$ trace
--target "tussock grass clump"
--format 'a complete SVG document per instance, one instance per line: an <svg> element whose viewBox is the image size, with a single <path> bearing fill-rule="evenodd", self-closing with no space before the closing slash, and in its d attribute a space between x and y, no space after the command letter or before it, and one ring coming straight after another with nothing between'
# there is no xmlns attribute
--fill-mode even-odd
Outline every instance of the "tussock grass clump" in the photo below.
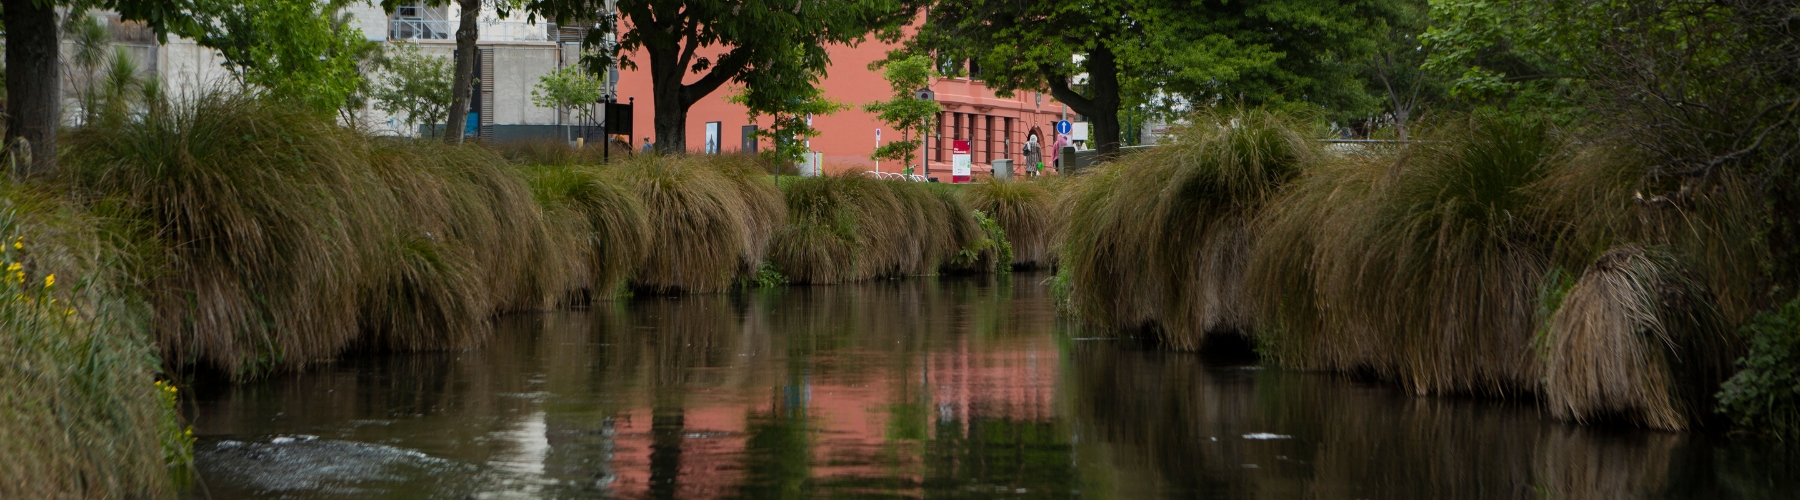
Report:
<svg viewBox="0 0 1800 500"><path fill-rule="evenodd" d="M1055 254L1052 242L1059 224L1055 222L1055 194L1049 187L1049 181L993 181L968 186L962 193L970 208L981 211L995 219L1005 231L1013 250L1012 266L1027 268L1049 267L1055 263Z"/></svg>
<svg viewBox="0 0 1800 500"><path fill-rule="evenodd" d="M0 498L173 498L192 468L191 437L179 423L173 388L155 380L160 362L146 332L144 303L129 292L125 265L128 257L117 244L132 238L107 227L81 207L43 195L43 187L28 188L0 179L0 329L0 396L8 405L0 415L0 473L9 479L0 484Z"/></svg>
<svg viewBox="0 0 1800 500"><path fill-rule="evenodd" d="M1730 361L1743 351L1743 341L1730 334L1734 325L1743 324L1760 301L1757 282L1768 251L1756 243L1762 208L1745 181L1725 174L1698 190L1660 184L1662 180L1646 174L1650 164L1632 149L1603 141L1580 151L1534 190L1543 199L1541 215L1555 232L1555 269L1586 269L1580 281L1569 288L1561 302L1543 312L1552 315L1545 329L1545 401L1559 417L1577 420L1616 416L1656 428L1683 429L1712 406L1707 393L1731 374ZM1645 193L1677 193L1676 197L1646 196Z"/></svg>
<svg viewBox="0 0 1800 500"><path fill-rule="evenodd" d="M331 356L358 335L358 292L372 269L372 249L383 248L391 226L375 222L400 211L390 194L360 156L361 138L304 111L272 105L246 97L214 95L201 98L110 127L81 129L70 137L74 156L69 169L80 185L96 192L121 196L133 216L150 221L168 253L168 270L151 285L154 326L165 358L178 365L207 359L232 373L247 374Z"/></svg>
<svg viewBox="0 0 1800 500"><path fill-rule="evenodd" d="M726 290L737 276L753 273L764 259L766 246L773 233L786 222L780 194L770 179L763 176L760 166L749 155L677 156L640 155L619 163L617 174L643 203L650 229L648 250L639 262L632 280L633 286L657 293L687 292L702 293Z"/></svg>
<svg viewBox="0 0 1800 500"><path fill-rule="evenodd" d="M615 146L609 153L600 143L586 143L581 148L560 139L542 139L499 142L484 145L508 160L518 164L563 166L582 165L598 165L607 159L621 159L631 156L633 152L628 149Z"/></svg>
<svg viewBox="0 0 1800 500"><path fill-rule="evenodd" d="M483 341L491 330L485 319L497 310L542 308L551 294L532 278L552 274L540 256L547 251L542 216L526 183L497 156L476 148L458 148L419 142L373 140L313 114L244 96L213 94L175 105L154 106L149 114L74 132L69 177L84 191L118 198L120 216L146 224L161 265L143 270L155 314L151 320L165 359L177 366L208 362L240 378L329 358L354 343L393 349L461 348Z"/></svg>
<svg viewBox="0 0 1800 500"><path fill-rule="evenodd" d="M1513 393L1534 389L1540 373L1532 355L1538 290L1550 257L1541 246L1544 229L1528 216L1533 201L1527 192L1561 159L1562 143L1539 121L1478 117L1442 127L1409 149L1324 163L1269 206L1259 222L1265 236L1257 244L1251 276L1267 328L1262 331L1266 350L1287 365L1318 369L1367 370L1398 381L1416 393Z"/></svg>
<svg viewBox="0 0 1800 500"><path fill-rule="evenodd" d="M917 183L877 180L852 171L835 176L798 178L783 185L790 223L771 241L770 262L794 283L840 283L883 277L930 274L958 259L962 251L982 238L973 214L949 189ZM970 255L964 264L974 266L979 255Z"/></svg>
<svg viewBox="0 0 1800 500"><path fill-rule="evenodd" d="M1259 232L1248 277L1259 310L1261 348L1282 364L1310 369L1365 371L1399 382L1416 393L1469 393L1499 395L1539 391L1554 415L1576 421L1619 417L1655 428L1683 429L1706 404L1695 388L1712 387L1728 373L1736 342L1723 332L1750 308L1750 277L1759 252L1750 246L1755 210L1738 181L1725 179L1684 201L1648 199L1640 193L1658 191L1628 150L1606 142L1574 145L1539 120L1477 115L1438 126L1423 141L1402 147L1371 149L1326 159L1295 181L1256 218Z"/></svg>
<svg viewBox="0 0 1800 500"><path fill-rule="evenodd" d="M1198 115L1193 124L1176 131L1172 144L1118 159L1072 180L1067 192L1067 229L1061 243L1061 264L1069 270L1071 308L1087 322L1118 330L1152 327L1167 346L1185 350L1198 349L1208 332L1249 332L1255 318L1242 290L1250 240L1246 225L1257 209L1317 156L1301 124L1261 109Z"/></svg>
<svg viewBox="0 0 1800 500"><path fill-rule="evenodd" d="M1684 302L1678 294L1685 289L1668 258L1659 258L1638 246L1625 246L1604 253L1571 288L1549 320L1545 386L1546 403L1557 417L1579 421L1600 416L1626 415L1652 428L1677 429L1685 427L1690 410L1677 392L1678 376L1672 372L1677 363L1668 358L1684 351L1672 331L1685 324L1665 324L1664 319L1685 312L1667 310Z"/></svg>
<svg viewBox="0 0 1800 500"><path fill-rule="evenodd" d="M581 165L528 165L520 168L530 183L534 194L545 212L545 236L554 250L545 254L548 264L559 271L543 277L542 288L560 291L562 303L570 305L591 305L593 301L611 297L620 290L645 252L649 230L647 214L641 201L621 181L619 176L609 175L599 167Z"/></svg>
<svg viewBox="0 0 1800 500"><path fill-rule="evenodd" d="M360 324L385 348L412 350L476 345L489 334L488 316L497 311L542 309L549 306L555 291L541 281L560 272L546 256L556 251L545 237L544 219L527 183L499 157L479 148L446 146L434 141L376 141L364 155L399 211L373 223L392 225L373 250L361 305Z"/></svg>

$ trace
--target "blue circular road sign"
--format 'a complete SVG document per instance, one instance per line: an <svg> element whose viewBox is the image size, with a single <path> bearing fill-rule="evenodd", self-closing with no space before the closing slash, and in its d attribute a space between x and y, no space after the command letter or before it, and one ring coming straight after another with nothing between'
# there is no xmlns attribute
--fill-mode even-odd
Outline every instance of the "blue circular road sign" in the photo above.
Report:
<svg viewBox="0 0 1800 500"><path fill-rule="evenodd" d="M1057 133L1062 134L1068 134L1072 132L1072 123L1066 120L1057 121L1056 128Z"/></svg>

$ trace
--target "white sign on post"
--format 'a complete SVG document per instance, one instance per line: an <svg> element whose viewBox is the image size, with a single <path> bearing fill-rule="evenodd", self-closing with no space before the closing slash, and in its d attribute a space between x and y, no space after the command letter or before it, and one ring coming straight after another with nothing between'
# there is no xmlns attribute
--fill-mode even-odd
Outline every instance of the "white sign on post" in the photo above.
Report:
<svg viewBox="0 0 1800 500"><path fill-rule="evenodd" d="M816 177L820 176L822 163L822 153L812 152L808 152L803 155L803 162L800 166L801 176L810 177Z"/></svg>
<svg viewBox="0 0 1800 500"><path fill-rule="evenodd" d="M965 183L971 181L971 170L972 156L969 141L963 140L953 140L952 168L952 183Z"/></svg>
<svg viewBox="0 0 1800 500"><path fill-rule="evenodd" d="M1089 123L1085 122L1077 122L1072 124L1072 132L1070 132L1071 140L1076 141L1084 141L1088 140Z"/></svg>

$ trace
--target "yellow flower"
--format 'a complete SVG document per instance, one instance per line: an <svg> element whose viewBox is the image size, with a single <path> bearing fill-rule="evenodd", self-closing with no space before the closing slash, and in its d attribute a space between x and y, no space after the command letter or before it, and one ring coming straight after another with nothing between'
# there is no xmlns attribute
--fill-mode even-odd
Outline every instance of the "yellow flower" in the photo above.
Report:
<svg viewBox="0 0 1800 500"><path fill-rule="evenodd" d="M50 274L45 276L44 286L49 287L53 286L55 282L55 274Z"/></svg>
<svg viewBox="0 0 1800 500"><path fill-rule="evenodd" d="M6 270L9 271L18 271L22 268L22 264L15 262L9 265Z"/></svg>

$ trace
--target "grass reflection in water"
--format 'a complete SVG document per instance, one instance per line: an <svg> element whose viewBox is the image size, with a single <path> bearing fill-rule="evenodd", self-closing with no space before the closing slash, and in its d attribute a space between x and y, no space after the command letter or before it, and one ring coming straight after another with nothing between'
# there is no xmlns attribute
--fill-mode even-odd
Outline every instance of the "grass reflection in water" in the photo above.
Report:
<svg viewBox="0 0 1800 500"><path fill-rule="evenodd" d="M1579 428L1551 421L1531 402L1502 403L1407 396L1391 388L1329 376L1265 370L1226 358L1143 350L1124 340L1091 340L1056 321L1039 275L1013 277L935 278L679 298L640 298L590 310L503 317L494 343L480 351L368 356L265 382L199 391L193 408L204 484L215 497L363 498L493 497L498 498L1167 498L1608 498L1772 495L1796 486L1789 456L1693 434ZM307 451L341 449L344 443L368 443L358 453L308 458ZM272 475L271 460L314 469ZM317 440L275 444L277 436L318 436ZM1286 438L1245 439L1260 432Z"/></svg>

